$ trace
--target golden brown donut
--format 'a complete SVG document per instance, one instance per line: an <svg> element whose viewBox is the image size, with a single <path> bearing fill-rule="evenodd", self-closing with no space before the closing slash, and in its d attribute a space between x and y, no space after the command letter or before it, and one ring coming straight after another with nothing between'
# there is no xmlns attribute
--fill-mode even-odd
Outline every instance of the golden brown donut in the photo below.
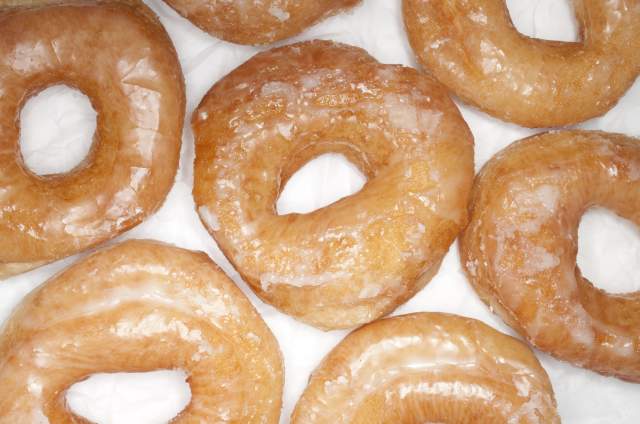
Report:
<svg viewBox="0 0 640 424"><path fill-rule="evenodd" d="M327 41L314 41L296 44L258 54L214 85L191 118L196 142L194 196L200 218L232 264L262 299L300 320L323 329L344 328L368 322L392 311L422 288L436 272L445 253L467 221L466 206L473 176L473 142L471 133L442 86L411 68L381 64L361 49ZM308 214L276 215L275 202L287 181L304 163L326 152L343 153L369 178L362 191Z"/></svg>
<svg viewBox="0 0 640 424"><path fill-rule="evenodd" d="M26 1L19 7L9 7L14 1L0 0L0 279L76 253L109 239L136 225L158 208L172 185L178 164L185 103L183 77L174 47L155 15L142 3L135 1ZM54 84L64 84L78 89L88 96L97 114L97 125L92 148L85 161L68 173L42 176L33 174L25 166L19 150L19 113L27 98Z"/></svg>
<svg viewBox="0 0 640 424"><path fill-rule="evenodd" d="M568 125L601 115L613 107L640 73L640 0L609 1L599 0L572 0L579 26L580 42L563 42L534 39L519 33L513 26L504 0L443 0L439 1L403 0L404 20L410 43L420 63L441 82L465 101L496 117L528 127L547 127Z"/></svg>
<svg viewBox="0 0 640 424"><path fill-rule="evenodd" d="M578 227L581 216L590 206L601 205L640 226L640 140L617 134L582 131L562 131L542 134L516 142L498 154L488 162L477 177L470 206L471 221L460 241L461 258L468 278L482 299L510 325L534 345L558 358L595 371L633 381L640 381L640 293L610 294L595 287L582 276L576 264Z"/></svg>
<svg viewBox="0 0 640 424"><path fill-rule="evenodd" d="M298 34L307 28L330 16L351 8L358 4L362 0L203 0L163 0L172 8L199 28L218 38L239 44L256 45L272 43Z"/></svg>
<svg viewBox="0 0 640 424"><path fill-rule="evenodd" d="M172 423L279 423L283 377L282 360L277 341L246 297L204 253L189 251L153 241L129 241L103 250L77 263L45 283L25 298L2 328L0 335L0 378L3 394L0 398L0 423L86 422L67 409L65 394L71 385L96 373L129 372L146 372L161 369L181 369L187 374L192 396L189 404Z"/></svg>
<svg viewBox="0 0 640 424"><path fill-rule="evenodd" d="M497 331L477 320L443 313L417 313L377 321L352 332L329 353L314 372L292 415L291 424L348 424L445 423L455 424L482 423L491 424L560 423L553 392L548 376L530 349L523 343Z"/></svg>

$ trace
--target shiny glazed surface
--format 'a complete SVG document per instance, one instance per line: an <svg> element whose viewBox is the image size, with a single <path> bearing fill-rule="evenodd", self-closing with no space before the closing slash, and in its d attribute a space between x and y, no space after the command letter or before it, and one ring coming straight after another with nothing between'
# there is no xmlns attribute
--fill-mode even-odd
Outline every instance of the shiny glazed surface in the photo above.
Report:
<svg viewBox="0 0 640 424"><path fill-rule="evenodd" d="M257 55L215 84L194 113L192 120L196 143L194 196L200 218L230 261L261 298L286 313L321 329L344 328L366 323L386 314L418 292L435 273L445 253L467 220L466 206L473 175L473 143L471 133L441 85L407 67L382 65L360 48L323 41L314 41L287 46ZM275 203L288 178L310 159L327 152L343 153L369 178L362 191L308 214L276 215Z"/></svg>
<svg viewBox="0 0 640 424"><path fill-rule="evenodd" d="M476 180L470 206L471 221L460 241L461 259L469 280L484 301L510 325L537 347L558 358L595 371L633 381L640 381L640 293L610 294L595 287L582 276L576 264L578 226L581 216L589 207L599 205L640 226L640 140L617 134L582 131L561 131L542 134L516 142L499 153L485 165Z"/></svg>
<svg viewBox="0 0 640 424"><path fill-rule="evenodd" d="M180 14L204 31L224 40L240 44L257 45L270 43L294 36L307 28L323 19L357 5L361 0L209 0L163 0Z"/></svg>
<svg viewBox="0 0 640 424"><path fill-rule="evenodd" d="M417 313L377 321L353 332L332 350L314 372L292 415L292 424L384 424L421 424L426 422L467 423L559 423L553 391L546 373L530 349L518 340L498 332L477 320L441 313Z"/></svg>
<svg viewBox="0 0 640 424"><path fill-rule="evenodd" d="M0 398L0 423L85 422L82 418L72 415L65 404L65 392L72 384L95 373L114 372L144 372L162 369L183 369L187 375L192 395L190 403L172 422L278 423L283 382L282 360L277 342L266 325L245 296L205 254L186 250L155 242L138 240L126 242L100 251L77 263L45 283L29 295L17 308L0 332L0 378L3 394Z"/></svg>
<svg viewBox="0 0 640 424"><path fill-rule="evenodd" d="M176 53L168 36L153 13L138 1L85 1L79 2L33 1L21 2L21 7L9 7L16 1L0 1L0 279L81 251L111 238L136 225L159 207L173 183L178 164L185 103L183 79ZM88 96L97 114L97 126L91 150L84 162L68 173L55 175L35 175L25 167L19 148L19 113L27 99L47 87L56 84L64 84L78 89Z"/></svg>
<svg viewBox="0 0 640 424"><path fill-rule="evenodd" d="M513 26L504 0L445 0L439 1L403 0L404 19L410 43L420 63L439 80L465 101L496 117L528 127L547 127L568 125L601 115L614 106L640 73L640 0L572 0L579 27L580 42L560 42L530 38L518 32Z"/></svg>

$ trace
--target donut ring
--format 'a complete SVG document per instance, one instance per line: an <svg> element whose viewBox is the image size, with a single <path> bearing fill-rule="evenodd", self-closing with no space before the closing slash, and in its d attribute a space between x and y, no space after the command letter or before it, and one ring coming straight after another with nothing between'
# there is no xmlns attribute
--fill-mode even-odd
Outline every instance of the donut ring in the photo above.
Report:
<svg viewBox="0 0 640 424"><path fill-rule="evenodd" d="M572 43L535 39L524 36L514 28L504 0L449 0L437 1L403 0L404 19L410 43L421 64L448 88L465 101L498 118L529 127L552 127L572 124L601 115L613 107L640 73L640 0L611 1L593 0L573 0L581 41Z"/></svg>
<svg viewBox="0 0 640 424"><path fill-rule="evenodd" d="M26 298L13 313L0 334L0 378L4 391L12 396L0 396L0 421L9 423L64 422L85 422L68 410L65 399L66 390L73 384L95 373L128 372L145 372L161 369L182 369L187 373L192 395L190 403L171 423L204 422L279 423L283 377L282 360L277 342L264 322L245 296L206 255L155 242L138 240L125 242L101 251L77 263L45 283Z"/></svg>
<svg viewBox="0 0 640 424"><path fill-rule="evenodd" d="M185 105L184 82L175 50L167 34L151 10L138 1L73 1L62 3L54 1L29 1L18 7L1 7L15 2L5 0L0 2L0 279L73 254L112 238L140 223L160 206L172 185L177 170ZM64 84L78 89L88 96L98 116L93 146L86 160L67 174L37 176L26 168L19 150L19 113L27 98L54 84Z"/></svg>
<svg viewBox="0 0 640 424"><path fill-rule="evenodd" d="M254 45L267 44L297 35L309 27L332 15L336 14L359 4L361 0L270 0L256 1L232 0L228 1L206 0L199 1L187 0L164 0L168 5L199 28L215 37L239 44Z"/></svg>
<svg viewBox="0 0 640 424"><path fill-rule="evenodd" d="M466 206L473 175L473 139L457 109L440 85L410 68L380 64L362 49L326 41L313 41L286 46L257 55L214 85L193 115L192 122L196 143L194 195L200 218L232 264L260 298L295 318L323 329L343 328L365 323L386 314L418 292L435 273L448 248L467 221ZM308 214L276 215L275 202L288 179L306 162L326 152L343 153L369 178L362 191Z"/></svg>
<svg viewBox="0 0 640 424"><path fill-rule="evenodd" d="M377 321L352 332L329 353L314 372L292 415L291 424L341 424L426 423L560 423L553 392L548 376L530 349L523 343L497 331L477 320L441 313L417 313Z"/></svg>
<svg viewBox="0 0 640 424"><path fill-rule="evenodd" d="M578 227L580 219L585 210L594 205L601 205L640 226L640 140L617 134L582 131L564 131L542 134L516 142L490 160L477 177L470 207L472 219L460 242L461 259L468 278L482 299L511 326L538 348L558 358L601 373L640 383L640 293L609 294L595 287L582 276L576 264Z"/></svg>

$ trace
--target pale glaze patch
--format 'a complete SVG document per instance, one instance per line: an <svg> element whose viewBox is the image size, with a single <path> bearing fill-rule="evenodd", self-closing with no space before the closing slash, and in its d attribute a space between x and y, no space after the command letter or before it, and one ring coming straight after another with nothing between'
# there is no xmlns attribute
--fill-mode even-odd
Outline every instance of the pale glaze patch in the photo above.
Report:
<svg viewBox="0 0 640 424"><path fill-rule="evenodd" d="M640 140L617 134L583 131L560 131L546 133L516 142L496 155L481 171L476 181L471 204L471 221L461 239L460 247L462 263L469 279L480 295L501 317L537 347L559 358L598 372L640 382L640 293L610 294L596 288L580 274L576 264L577 245L577 230L581 216L590 206L603 206L640 226L640 182L634 174L640 165Z"/></svg>
<svg viewBox="0 0 640 424"><path fill-rule="evenodd" d="M136 1L86 1L80 2L30 1L21 8L2 7L8 2L4 0L0 2L0 114L0 279L78 252L105 241L138 224L160 206L172 184L178 165L184 110L184 83L176 53L167 34L149 8ZM25 168L17 146L19 139L17 118L25 99L48 86L61 83L76 87L89 97L98 116L94 143L86 161L67 174L40 176L34 175Z"/></svg>
<svg viewBox="0 0 640 424"><path fill-rule="evenodd" d="M253 45L266 44L294 36L307 28L328 17L356 6L361 0L197 0L163 0L171 7L201 29L216 37L236 43Z"/></svg>
<svg viewBox="0 0 640 424"><path fill-rule="evenodd" d="M4 325L0 334L0 380L9 396L0 396L0 423L65 422L80 420L66 409L65 392L73 384L95 373L112 372L144 372L162 369L183 369L187 375L192 395L191 402L173 422L204 422L279 423L283 377L282 360L276 340L251 304L241 292L205 254L193 252L150 241L129 241L93 254L45 283L22 302Z"/></svg>
<svg viewBox="0 0 640 424"><path fill-rule="evenodd" d="M410 68L380 64L360 49L323 40L288 46L257 55L216 84L195 111L192 122L196 141L194 197L201 219L234 266L261 298L294 317L321 328L349 327L367 322L386 314L420 290L437 269L440 261L466 221L466 205L473 174L473 142L467 126L441 86ZM343 153L369 178L362 191L308 214L277 215L274 204L288 178L310 159L328 152Z"/></svg>
<svg viewBox="0 0 640 424"><path fill-rule="evenodd" d="M531 351L523 343L496 331L476 320L440 313L419 313L381 320L358 329L349 335L329 353L314 372L292 415L292 424L363 424L444 422L451 423L559 423L554 396L548 377Z"/></svg>
<svg viewBox="0 0 640 424"><path fill-rule="evenodd" d="M597 0L572 0L580 28L581 42L573 43L533 39L520 34L513 26L504 0L443 0L439 1L403 0L404 20L411 45L419 61L434 76L465 101L496 117L530 127L554 127L568 125L601 115L614 106L640 73L640 0L611 1Z"/></svg>

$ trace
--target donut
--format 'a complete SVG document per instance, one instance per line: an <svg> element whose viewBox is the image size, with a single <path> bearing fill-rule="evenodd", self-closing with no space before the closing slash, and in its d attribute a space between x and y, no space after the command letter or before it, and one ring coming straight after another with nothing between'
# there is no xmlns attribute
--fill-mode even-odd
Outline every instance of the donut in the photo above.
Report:
<svg viewBox="0 0 640 424"><path fill-rule="evenodd" d="M171 423L214 422L257 423L279 423L283 377L282 359L276 339L246 297L204 253L190 251L152 241L132 240L100 251L80 261L48 281L25 298L5 324L0 335L0 377L4 392L12 396L0 396L0 421L10 423L85 422L68 409L65 398L66 391L71 385L96 373L129 372L146 372L162 369L181 369L187 374L191 392L191 402Z"/></svg>
<svg viewBox="0 0 640 424"><path fill-rule="evenodd" d="M312 41L286 46L256 55L213 86L192 115L195 146L194 197L199 216L223 252L260 298L293 317L322 329L346 328L368 322L388 313L419 291L435 274L446 251L467 222L466 207L473 177L473 140L470 131L444 89L434 81L410 68L380 64L362 49L327 41ZM274 204L287 181L307 161L327 152L343 154L369 178L364 187L357 193L310 213L277 215Z"/></svg>
<svg viewBox="0 0 640 424"><path fill-rule="evenodd" d="M476 179L470 204L471 222L460 239L460 255L467 277L481 298L506 322L536 347L562 360L605 374L640 383L640 293L610 294L596 287L582 276L576 262L579 220L588 208L598 205L606 208L640 226L640 140L617 134L572 130L540 134L517 142L500 152L485 165Z"/></svg>
<svg viewBox="0 0 640 424"><path fill-rule="evenodd" d="M138 1L26 1L15 7L13 1L0 0L0 279L76 253L109 239L138 224L160 206L173 183L178 164L185 105L184 82L175 50L167 34L152 11ZM25 165L19 150L19 113L26 100L45 88L62 83L86 93L97 113L97 126L91 151L83 162L67 174L35 175Z"/></svg>
<svg viewBox="0 0 640 424"><path fill-rule="evenodd" d="M611 1L593 0L572 0L579 28L579 42L561 42L530 38L518 32L513 26L504 0L449 0L439 1L403 0L403 14L408 38L419 62L441 82L464 101L498 118L528 127L556 127L577 123L603 114L613 107L632 84L640 72L640 0Z"/></svg>
<svg viewBox="0 0 640 424"><path fill-rule="evenodd" d="M377 321L352 332L329 353L314 372L292 415L291 424L325 424L442 423L560 423L553 392L548 376L530 349L520 341L499 332L477 320L443 313L416 313Z"/></svg>
<svg viewBox="0 0 640 424"><path fill-rule="evenodd" d="M229 0L225 1L209 0L164 0L169 6L196 26L215 37L238 44L253 45L267 44L297 35L309 27L330 16L356 6L361 0L252 0Z"/></svg>

